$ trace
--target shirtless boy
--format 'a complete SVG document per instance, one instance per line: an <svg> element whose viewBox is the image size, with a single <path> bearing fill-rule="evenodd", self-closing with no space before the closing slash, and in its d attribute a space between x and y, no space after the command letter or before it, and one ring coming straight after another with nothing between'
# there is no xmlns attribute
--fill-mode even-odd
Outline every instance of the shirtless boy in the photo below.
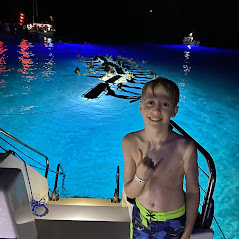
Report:
<svg viewBox="0 0 239 239"><path fill-rule="evenodd" d="M159 77L147 83L143 87L140 105L140 111L142 114L145 128L139 131L127 134L122 141L124 161L125 161L124 176L124 188L127 198L136 199L133 209L131 225L131 239L169 239L174 238L189 239L197 216L200 194L198 180L197 149L193 141L178 134L172 131L169 126L170 118L175 117L178 111L179 89L175 83L162 77ZM186 181L186 198L183 189L183 179L185 175Z"/></svg>

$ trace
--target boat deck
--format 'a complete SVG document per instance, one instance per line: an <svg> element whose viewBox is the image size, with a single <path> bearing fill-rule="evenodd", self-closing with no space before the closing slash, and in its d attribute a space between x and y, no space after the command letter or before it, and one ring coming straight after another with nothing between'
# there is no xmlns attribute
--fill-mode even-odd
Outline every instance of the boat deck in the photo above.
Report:
<svg viewBox="0 0 239 239"><path fill-rule="evenodd" d="M122 203L111 203L110 199L77 198L76 198L60 198L60 201L48 201L47 207L49 210L49 214L41 218L35 216L35 220L38 233L38 239L50 239L55 238L60 239L67 238L67 239L74 238L101 239L129 239L129 227L130 221L127 207L122 207ZM39 213L44 213L39 210Z"/></svg>
<svg viewBox="0 0 239 239"><path fill-rule="evenodd" d="M38 239L50 239L54 238L61 239L90 239L113 239L111 238L118 239L129 239L129 222L105 222L83 221L72 221L40 220L35 220L38 233Z"/></svg>

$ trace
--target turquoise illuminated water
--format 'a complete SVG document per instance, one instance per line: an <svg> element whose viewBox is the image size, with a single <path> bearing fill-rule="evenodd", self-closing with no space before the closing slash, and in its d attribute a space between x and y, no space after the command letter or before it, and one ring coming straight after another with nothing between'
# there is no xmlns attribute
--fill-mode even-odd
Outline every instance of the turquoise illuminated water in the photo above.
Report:
<svg viewBox="0 0 239 239"><path fill-rule="evenodd" d="M88 197L111 198L114 194L116 167L120 164L120 186L123 181L123 159L121 149L121 140L126 133L144 128L138 102L130 103L130 100L117 98L107 95L102 95L99 99L89 100L84 99L81 95L101 81L97 78L74 74L75 67L80 67L81 73L85 72L84 68L78 61L78 55L90 57L96 55L119 55L135 60L143 69L150 69L154 72L175 81L179 86L181 93L179 105L180 109L175 121L209 151L215 161L217 172L217 181L214 195L215 205L215 215L227 238L239 238L238 229L239 215L238 211L239 199L239 186L238 182L239 174L239 102L238 79L239 52L234 50L199 47L192 47L173 45L134 45L122 46L57 43L48 42L42 43L32 43L27 40L20 40L15 44L2 40L0 44L0 127L32 146L49 157L51 169L56 170L57 164L61 163L66 173L64 184L59 179L59 188L61 197ZM44 159L19 146L17 147L43 163ZM49 173L49 187L53 189L55 174ZM222 238L214 222L215 238ZM206 171L204 160L199 156L199 162ZM206 188L207 180L200 176L200 180ZM9 148L6 144L0 143L2 147ZM143 87L139 83L130 85ZM131 95L123 92L116 92L120 94ZM29 159L28 163L35 165ZM112 89L117 90L114 85Z"/></svg>

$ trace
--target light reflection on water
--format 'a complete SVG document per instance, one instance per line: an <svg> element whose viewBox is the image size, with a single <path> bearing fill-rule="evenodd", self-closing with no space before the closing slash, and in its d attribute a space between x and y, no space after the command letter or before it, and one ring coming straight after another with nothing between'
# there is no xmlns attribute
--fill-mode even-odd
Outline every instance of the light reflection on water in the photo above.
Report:
<svg viewBox="0 0 239 239"><path fill-rule="evenodd" d="M23 39L18 46L21 49L18 51L19 55L18 58L19 60L22 64L22 68L20 68L19 67L18 72L20 72L24 75L28 75L30 72L28 71L31 66L32 64L33 66L33 61L31 57L32 57L35 55L29 50L30 46L28 40L25 40ZM29 79L31 79L31 76L26 77Z"/></svg>
<svg viewBox="0 0 239 239"><path fill-rule="evenodd" d="M24 80L25 81L24 84L22 84L20 78L19 79L19 84L21 84L22 86L22 95L27 95L31 90L31 85L32 87L31 81L36 80L36 78L34 74L34 70L36 70L36 68L34 68L34 55L31 50L30 48L34 47L33 46L28 40L22 39L19 45L18 44L19 50L17 51L19 55L18 56L19 62L21 63L21 67L17 70L22 74L21 76ZM24 112L34 108L34 105L27 105L23 104L25 105L21 105L21 110L19 111Z"/></svg>
<svg viewBox="0 0 239 239"><path fill-rule="evenodd" d="M49 51L49 53L44 64L42 72L43 76L46 80L51 80L53 75L55 74L55 71L53 70L54 60L54 55L52 51L52 50L54 47L54 45L51 39L51 38L44 37L44 45Z"/></svg>
<svg viewBox="0 0 239 239"><path fill-rule="evenodd" d="M6 102L5 107L9 108L9 111L16 113L17 110L20 113L33 110L36 106L37 108L39 99L37 94L40 90L38 85L42 78L43 78L47 81L53 80L52 76L56 73L53 69L54 63L54 55L52 51L54 45L50 38L45 38L43 46L44 46L47 52L47 56L44 51L42 55L38 50L34 50L34 45L26 39L22 39L16 46L9 46L13 49L17 48L14 54L12 49L10 54L7 44L1 41L0 42L0 95L3 95L2 103ZM33 98L31 101L29 97ZM10 98L12 100L6 100Z"/></svg>
<svg viewBox="0 0 239 239"><path fill-rule="evenodd" d="M6 51L8 51L7 46L3 43L5 42L0 41L0 73L6 72L7 71L6 66L7 68L6 58L9 57L5 55ZM1 79L1 83L3 83L2 81ZM6 74L3 75L6 76Z"/></svg>
<svg viewBox="0 0 239 239"><path fill-rule="evenodd" d="M185 103L187 87L188 87L187 82L187 76L188 76L190 72L192 67L190 65L190 50L192 48L189 48L189 49L184 51L184 59L182 67L183 68L184 76L185 77L181 77L181 78L178 83L177 83L180 89L180 101L181 103Z"/></svg>

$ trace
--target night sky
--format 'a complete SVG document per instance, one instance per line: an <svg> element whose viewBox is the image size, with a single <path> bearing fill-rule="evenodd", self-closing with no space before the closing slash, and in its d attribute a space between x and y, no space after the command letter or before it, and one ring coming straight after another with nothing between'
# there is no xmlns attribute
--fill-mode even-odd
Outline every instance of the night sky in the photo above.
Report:
<svg viewBox="0 0 239 239"><path fill-rule="evenodd" d="M110 1L103 0L99 1L91 0L79 1L71 0L60 1L52 0L38 0L37 2L39 17L41 19L49 20L49 16L53 15L56 30L58 35L63 36L68 36L68 40L77 38L79 41L102 42L147 42L170 43L176 43L181 44L182 38L192 32L194 33L194 39L202 41L200 45L220 47L230 47L239 48L237 39L239 34L237 7L235 0L233 5L227 1L223 1L209 0L205 1L173 0L169 1L163 0L132 0ZM7 22L16 22L20 11L25 12L27 22L32 22L32 0L8 0L1 4L0 11L0 21Z"/></svg>

